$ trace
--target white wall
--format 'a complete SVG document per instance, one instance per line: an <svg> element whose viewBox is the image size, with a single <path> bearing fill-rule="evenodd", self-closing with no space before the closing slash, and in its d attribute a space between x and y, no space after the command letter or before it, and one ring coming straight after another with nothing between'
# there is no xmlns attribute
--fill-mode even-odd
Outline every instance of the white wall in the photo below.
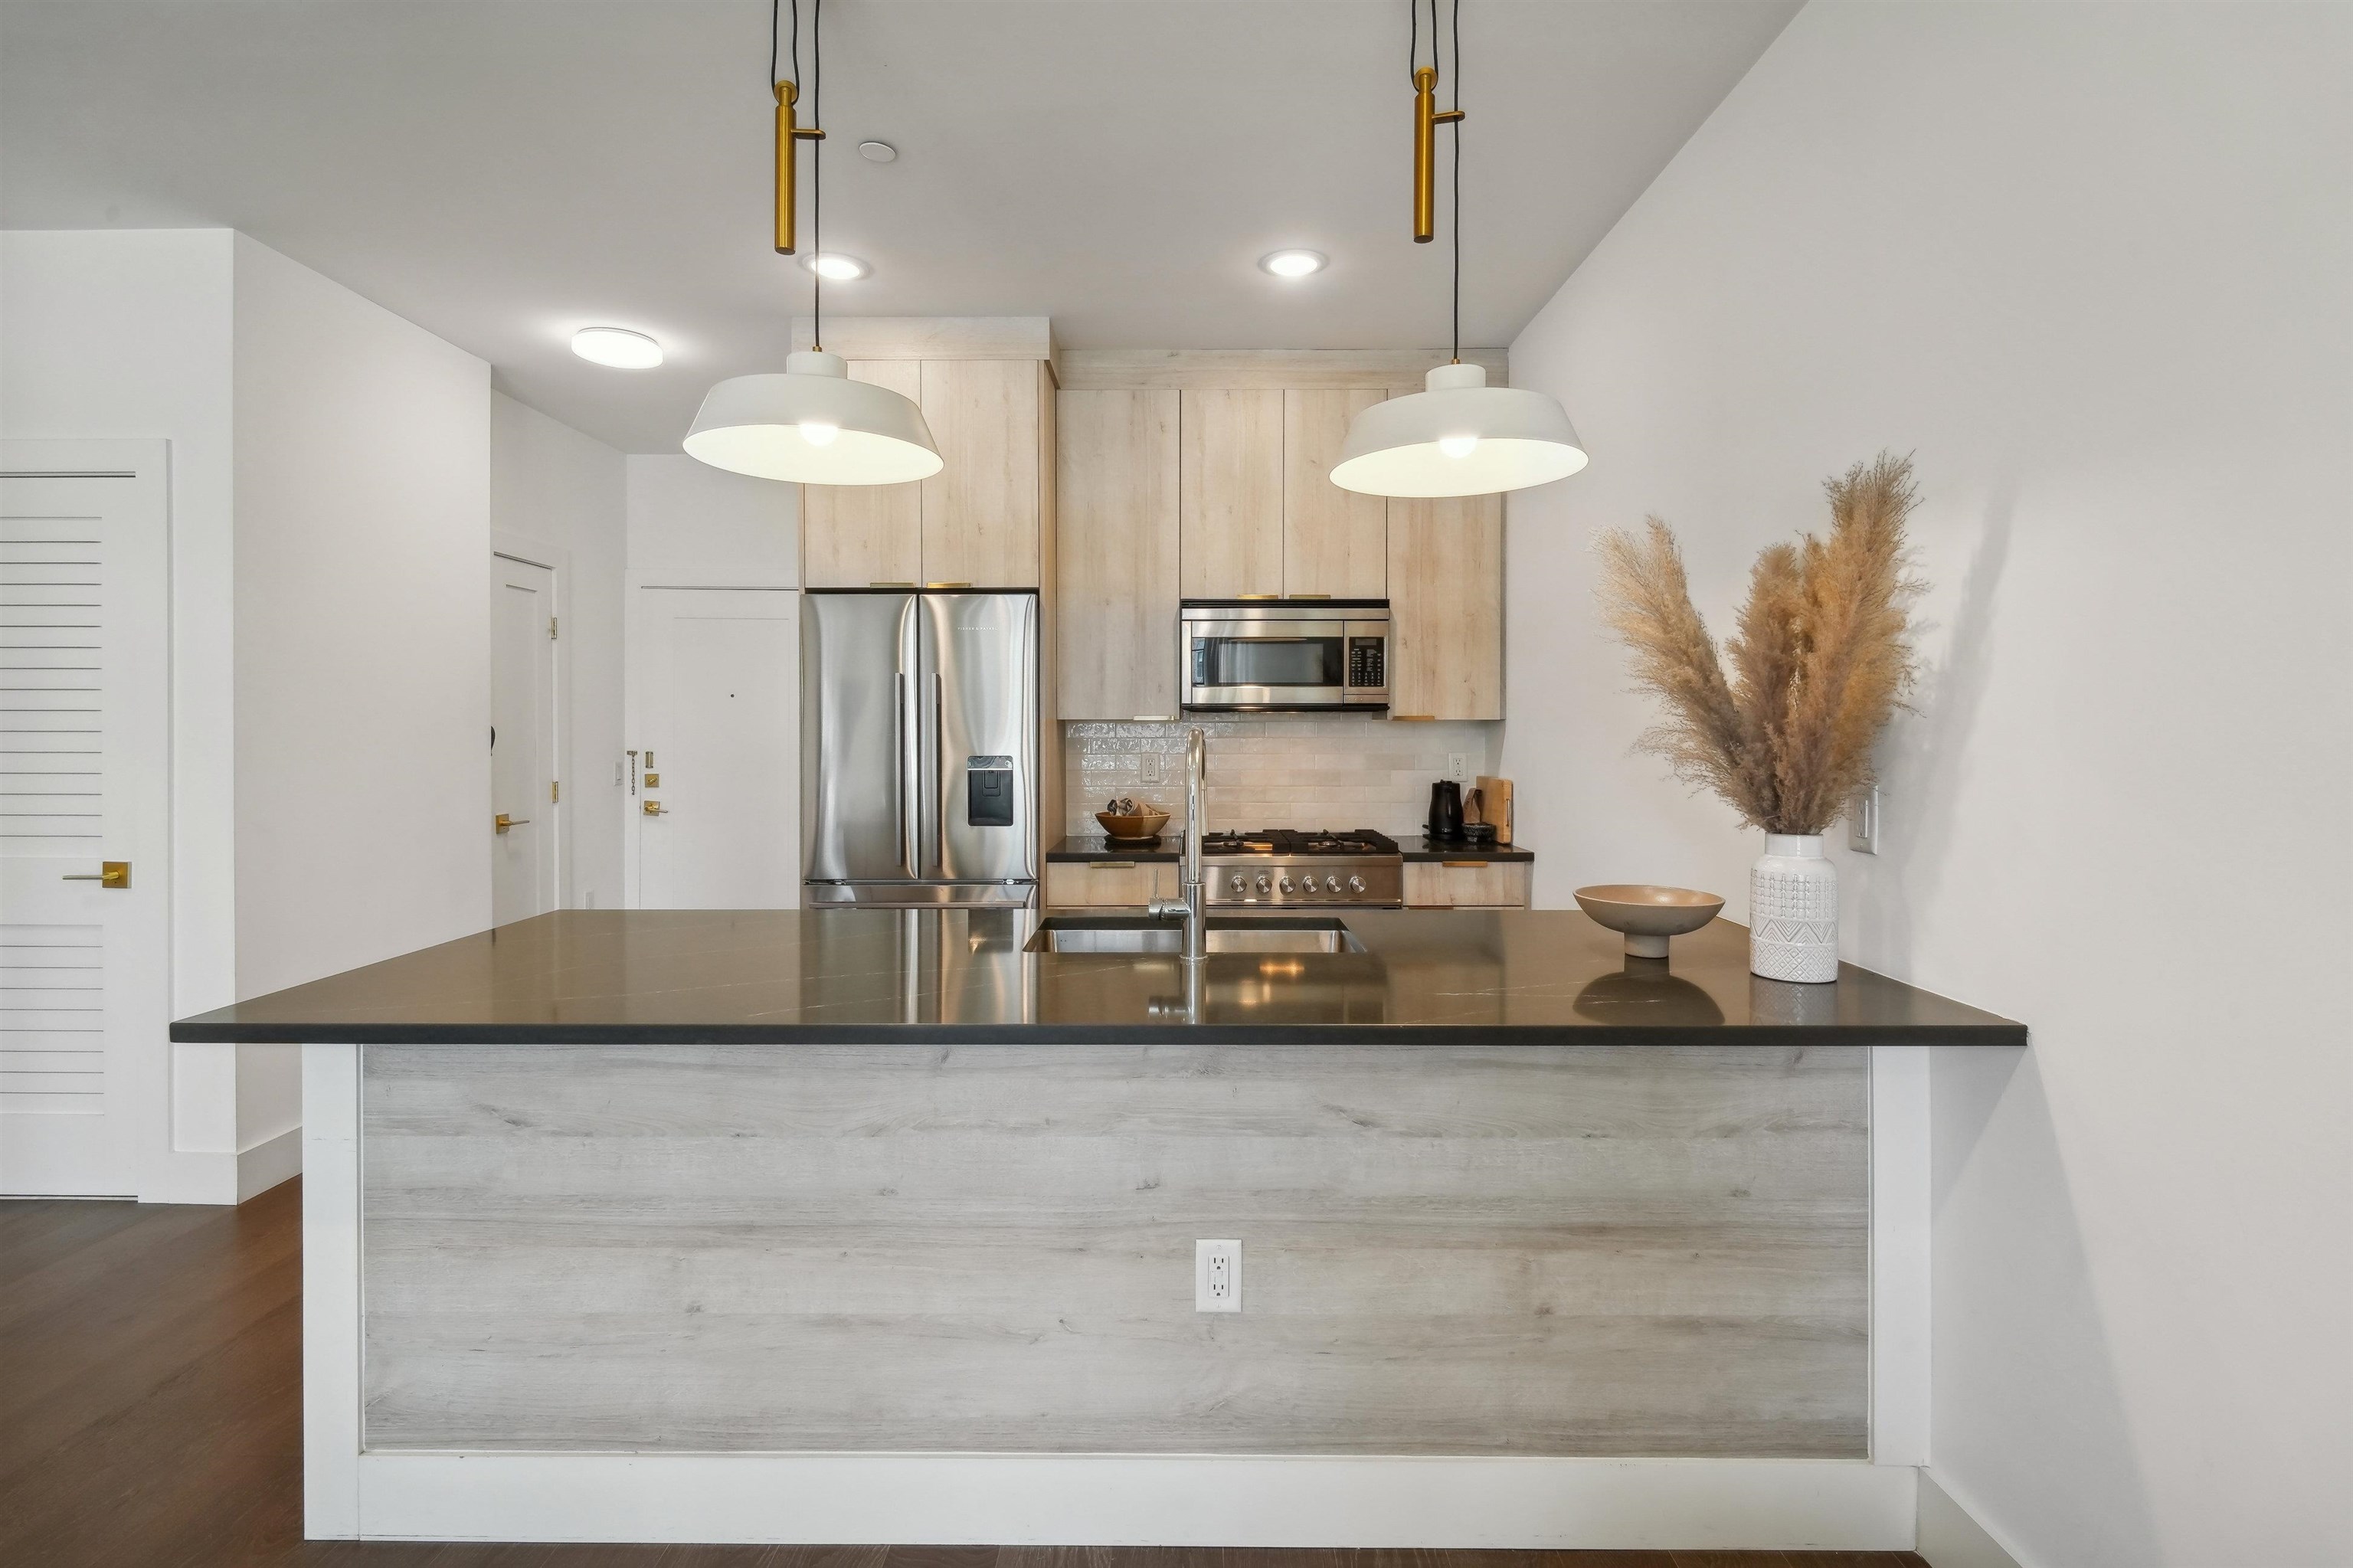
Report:
<svg viewBox="0 0 2353 1568"><path fill-rule="evenodd" d="M632 455L627 459L628 563L631 571L665 573L681 586L704 586L701 579L716 572L734 580L797 584L798 486L727 472L681 454Z"/></svg>
<svg viewBox="0 0 2353 1568"><path fill-rule="evenodd" d="M1814 4L1798 19L1510 350L1514 381L1562 396L1594 456L1586 475L1514 500L1510 534L1511 706L1503 770L1517 777L1544 904L1588 881L1651 880L1720 889L1739 916L1757 839L1627 748L1649 717L1592 612L1591 534L1657 512L1679 528L1704 608L1722 632L1760 546L1825 522L1818 482L1883 448L1917 454L1927 681L1886 742L1885 852L1841 858L1849 957L2030 1022L2029 1052L1937 1053L1932 1473L2030 1568L2310 1568L2353 1560L2345 1505L2353 1166L2342 1124L2353 1081L2339 991L2347 959L2353 537L2346 455L2353 394L2353 12L2341 7Z"/></svg>
<svg viewBox="0 0 2353 1568"><path fill-rule="evenodd" d="M232 242L227 229L0 232L0 434L14 439L149 438L171 442L173 772L172 1005L184 1015L236 1000L233 703ZM234 1195L238 1132L236 1046L172 1046L167 1125L141 1131L139 1192L146 1200L223 1202Z"/></svg>
<svg viewBox="0 0 2353 1568"><path fill-rule="evenodd" d="M236 756L237 970L238 993L251 996L448 939L489 925L488 365L241 235L235 240ZM249 1047L239 1071L241 1138L299 1122L299 1068L282 1048Z"/></svg>
<svg viewBox="0 0 2353 1568"><path fill-rule="evenodd" d="M567 907L620 907L626 786L615 775L622 752L624 575L627 547L624 458L616 450L499 392L491 397L490 520L494 536L536 542L559 554L564 577L560 592L563 758L558 773L564 790L562 901Z"/></svg>

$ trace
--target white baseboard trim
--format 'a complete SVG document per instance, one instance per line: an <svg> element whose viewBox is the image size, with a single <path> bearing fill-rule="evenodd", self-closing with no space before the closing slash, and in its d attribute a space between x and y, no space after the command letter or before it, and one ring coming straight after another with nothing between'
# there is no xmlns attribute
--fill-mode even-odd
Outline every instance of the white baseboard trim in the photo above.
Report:
<svg viewBox="0 0 2353 1568"><path fill-rule="evenodd" d="M1918 1538L1915 1551L1934 1568L2022 1568L2021 1564L1934 1479L1926 1469L1918 1472Z"/></svg>
<svg viewBox="0 0 2353 1568"><path fill-rule="evenodd" d="M237 1156L237 1202L241 1203L295 1176L302 1171L302 1132L299 1125L242 1150Z"/></svg>
<svg viewBox="0 0 2353 1568"><path fill-rule="evenodd" d="M356 1533L360 1538L568 1542L1259 1546L1909 1550L1915 1542L1915 1468L1840 1460L997 1455L629 1455L370 1453L357 1457Z"/></svg>

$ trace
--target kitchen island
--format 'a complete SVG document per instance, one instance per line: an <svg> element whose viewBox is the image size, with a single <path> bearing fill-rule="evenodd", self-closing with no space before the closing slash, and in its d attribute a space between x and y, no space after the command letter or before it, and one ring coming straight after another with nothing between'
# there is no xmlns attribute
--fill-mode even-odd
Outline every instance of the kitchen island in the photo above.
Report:
<svg viewBox="0 0 2353 1568"><path fill-rule="evenodd" d="M1908 1542L1925 1376L1926 1045L2020 1047L2023 1027L1858 969L1820 988L1752 980L1742 930L1721 922L1643 961L1577 912L1347 912L1343 922L1235 922L1235 944L1191 969L1166 952L1036 950L1060 942L1147 943L1145 922L981 911L566 912L506 927L178 1023L175 1039L299 1043L305 1053L306 1525L314 1536L1311 1544L1893 1546ZM1195 1311L1195 1242L1243 1243L1239 1313Z"/></svg>

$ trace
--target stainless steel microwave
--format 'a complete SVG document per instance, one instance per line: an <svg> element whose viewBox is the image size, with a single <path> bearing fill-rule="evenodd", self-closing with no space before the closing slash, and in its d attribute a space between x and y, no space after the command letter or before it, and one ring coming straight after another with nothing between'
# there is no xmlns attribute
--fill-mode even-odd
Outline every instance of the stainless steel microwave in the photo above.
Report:
<svg viewBox="0 0 2353 1568"><path fill-rule="evenodd" d="M1184 709L1199 712L1247 712L1341 710L1373 712L1388 708L1390 611L1386 599L1183 599L1179 618L1179 688Z"/></svg>

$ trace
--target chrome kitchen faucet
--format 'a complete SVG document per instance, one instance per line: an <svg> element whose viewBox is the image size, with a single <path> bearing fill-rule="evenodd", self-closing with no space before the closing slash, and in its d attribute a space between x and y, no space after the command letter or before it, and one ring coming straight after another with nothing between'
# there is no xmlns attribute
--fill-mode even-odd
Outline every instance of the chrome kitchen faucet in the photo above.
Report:
<svg viewBox="0 0 2353 1568"><path fill-rule="evenodd" d="M1200 727L1191 728L1187 739L1186 791L1187 817L1181 864L1180 900L1151 900L1146 912L1153 918L1182 917L1186 922L1183 959L1187 964L1198 964L1206 959L1205 894L1201 849L1205 830L1206 736Z"/></svg>

